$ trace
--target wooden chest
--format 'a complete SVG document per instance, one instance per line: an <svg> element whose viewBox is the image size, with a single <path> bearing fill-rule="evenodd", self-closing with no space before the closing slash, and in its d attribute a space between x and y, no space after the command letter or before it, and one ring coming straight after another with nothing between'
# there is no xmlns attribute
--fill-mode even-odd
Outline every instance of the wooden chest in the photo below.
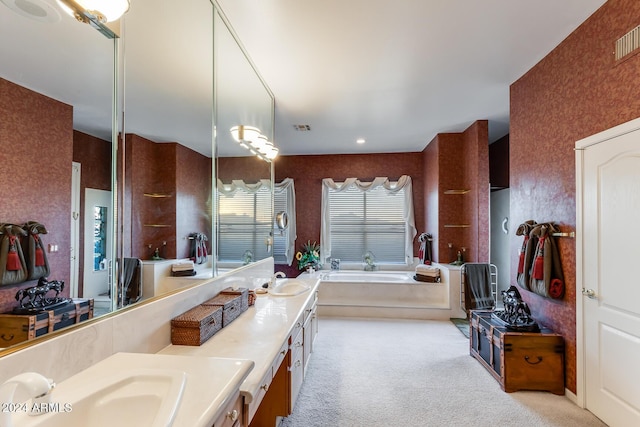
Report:
<svg viewBox="0 0 640 427"><path fill-rule="evenodd" d="M0 314L0 347L5 347L35 338L57 330L92 318L93 317L94 299L75 299L71 302L53 309L34 314Z"/></svg>
<svg viewBox="0 0 640 427"><path fill-rule="evenodd" d="M478 360L494 377L498 381L505 392L512 392L520 390L534 390L547 391L563 396L565 392L564 381L564 341L561 335L555 334L551 331L543 328L541 332L510 332L497 320L493 318L490 311L478 310L472 310L470 316L470 354Z"/></svg>

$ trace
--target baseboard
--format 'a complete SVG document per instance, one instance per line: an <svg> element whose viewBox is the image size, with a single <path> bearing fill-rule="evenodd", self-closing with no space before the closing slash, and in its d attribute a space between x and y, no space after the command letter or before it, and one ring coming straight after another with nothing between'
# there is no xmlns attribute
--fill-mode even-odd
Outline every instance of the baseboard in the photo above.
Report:
<svg viewBox="0 0 640 427"><path fill-rule="evenodd" d="M569 390L565 388L565 397L578 406L579 406L578 404L577 395Z"/></svg>

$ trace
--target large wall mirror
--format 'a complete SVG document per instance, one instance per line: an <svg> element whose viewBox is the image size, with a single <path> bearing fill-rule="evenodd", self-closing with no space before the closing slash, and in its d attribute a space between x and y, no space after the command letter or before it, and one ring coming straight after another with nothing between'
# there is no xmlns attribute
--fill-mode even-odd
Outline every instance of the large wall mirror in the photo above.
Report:
<svg viewBox="0 0 640 427"><path fill-rule="evenodd" d="M272 180L273 164L253 154L237 143L232 136L231 129L237 126L249 126L259 129L261 134L272 142L274 134L274 97L255 69L221 9L217 7L214 19L214 31L215 121L217 154L216 158L217 230L217 274L250 262L272 256L273 214Z"/></svg>
<svg viewBox="0 0 640 427"><path fill-rule="evenodd" d="M25 1L1 0L0 9L0 150L3 167L3 178L0 184L0 223L10 223L13 230L29 222L42 224L39 253L34 264L48 265L36 280L30 275L24 280L0 285L0 313L12 312L19 304L16 295L23 302L21 291L40 284L40 277L48 281L65 283L61 295L93 299L106 310L110 310L109 268L113 244L112 165L112 145L114 122L114 84L117 43L87 25L82 25L59 9L54 1ZM1 332L0 348L13 343L13 332Z"/></svg>
<svg viewBox="0 0 640 427"><path fill-rule="evenodd" d="M202 236L208 255L199 267L199 278L213 276L216 272L219 213L216 194L217 182L243 181L250 184L272 180L272 164L245 154L230 136L229 129L237 123L259 127L266 136L273 139L273 97L238 44L228 22L210 0L189 0L164 2L161 8L152 0L135 0L120 23L120 39L109 39L88 25L82 25L59 10L54 0L0 0L0 155L6 168L0 188L0 223L22 224L32 220L44 224L48 233L41 235L51 273L48 279L65 281L65 295L95 299L95 316L155 298L172 289L171 281L160 289L143 289L140 296L121 287L127 279L128 261L140 261L143 270L192 256L194 236ZM0 286L0 313L9 312L16 305L15 294L24 287L38 284L35 280ZM224 264L224 272L244 264L242 259ZM115 274L120 287L109 288L108 273ZM272 220L272 201L259 216ZM271 255L267 251L254 250L252 261ZM257 235L265 246L270 230ZM115 92L121 96L114 108L120 112L113 114Z"/></svg>

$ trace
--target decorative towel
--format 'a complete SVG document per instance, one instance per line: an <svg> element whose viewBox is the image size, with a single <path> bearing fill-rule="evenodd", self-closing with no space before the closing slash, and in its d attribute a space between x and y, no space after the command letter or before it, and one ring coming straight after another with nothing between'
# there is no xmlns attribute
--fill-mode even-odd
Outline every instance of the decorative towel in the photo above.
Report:
<svg viewBox="0 0 640 427"><path fill-rule="evenodd" d="M430 276L434 277L439 276L439 268L433 266L422 264L420 264L416 266L415 270L416 274L418 274L426 276Z"/></svg>
<svg viewBox="0 0 640 427"><path fill-rule="evenodd" d="M180 261L176 263L172 264L172 271L175 272L193 270L195 269L195 265L193 261L191 260L183 260L185 261Z"/></svg>
<svg viewBox="0 0 640 427"><path fill-rule="evenodd" d="M489 264L471 263L464 264L465 284L465 306L467 310L474 309L484 309L493 308L495 303L491 288L491 273Z"/></svg>

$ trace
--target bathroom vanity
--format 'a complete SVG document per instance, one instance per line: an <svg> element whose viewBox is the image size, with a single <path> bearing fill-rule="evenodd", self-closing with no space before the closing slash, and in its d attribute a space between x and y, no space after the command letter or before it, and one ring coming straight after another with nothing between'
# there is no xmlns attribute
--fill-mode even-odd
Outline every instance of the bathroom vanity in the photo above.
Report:
<svg viewBox="0 0 640 427"><path fill-rule="evenodd" d="M313 348L313 343L318 330L317 323L317 291L320 282L316 279L306 279L309 290L296 295L259 294L254 304L231 324L221 330L201 346L189 346L169 345L157 354L170 355L209 357L251 360L256 365L239 387L239 394L228 401L226 409L222 411L222 418L212 425L237 426L250 426L275 425L277 417L285 417L292 413Z"/></svg>

